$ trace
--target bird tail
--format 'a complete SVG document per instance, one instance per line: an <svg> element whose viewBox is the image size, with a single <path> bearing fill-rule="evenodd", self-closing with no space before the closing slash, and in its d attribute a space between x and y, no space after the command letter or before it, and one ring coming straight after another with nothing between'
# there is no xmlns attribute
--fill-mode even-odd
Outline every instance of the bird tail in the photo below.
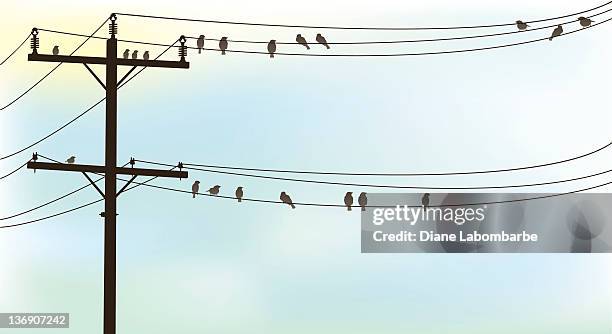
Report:
<svg viewBox="0 0 612 334"><path fill-rule="evenodd" d="M242 202L242 199L240 198L238 198L238 202Z"/></svg>
<svg viewBox="0 0 612 334"><path fill-rule="evenodd" d="M293 208L291 209L295 209L296 208L294 204L290 204L290 206Z"/></svg>
<svg viewBox="0 0 612 334"><path fill-rule="evenodd" d="M222 55L225 55L226 53L224 49L222 52Z"/></svg>
<svg viewBox="0 0 612 334"><path fill-rule="evenodd" d="M274 54L270 54L270 58L274 58Z"/></svg>
<svg viewBox="0 0 612 334"><path fill-rule="evenodd" d="M361 209L361 211L366 211L366 210L365 206L362 206Z"/></svg>
<svg viewBox="0 0 612 334"><path fill-rule="evenodd" d="M195 192L194 194L193 192L193 198L197 197L196 196Z"/></svg>
<svg viewBox="0 0 612 334"><path fill-rule="evenodd" d="M330 49L330 46L327 44L325 44L326 48L329 49Z"/></svg>
<svg viewBox="0 0 612 334"><path fill-rule="evenodd" d="M352 211L352 207L351 206L347 206L347 211Z"/></svg>
<svg viewBox="0 0 612 334"><path fill-rule="evenodd" d="M549 37L549 41L552 41L553 37L551 37L553 36Z"/></svg>
<svg viewBox="0 0 612 334"><path fill-rule="evenodd" d="M202 53L202 49L200 47L198 50L198 54L201 54Z"/></svg>
<svg viewBox="0 0 612 334"><path fill-rule="evenodd" d="M305 47L308 49L306 50L310 50L310 46L309 45L305 45Z"/></svg>

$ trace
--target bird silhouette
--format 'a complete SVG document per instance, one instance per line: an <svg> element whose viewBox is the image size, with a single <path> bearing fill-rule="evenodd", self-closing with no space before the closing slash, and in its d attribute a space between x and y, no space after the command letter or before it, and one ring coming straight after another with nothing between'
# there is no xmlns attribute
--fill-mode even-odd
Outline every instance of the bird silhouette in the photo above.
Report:
<svg viewBox="0 0 612 334"><path fill-rule="evenodd" d="M241 202L244 194L243 190L243 186L242 188L241 186L236 189L235 194L238 201L239 202Z"/></svg>
<svg viewBox="0 0 612 334"><path fill-rule="evenodd" d="M358 198L358 202L361 207L362 212L363 211L366 211L366 207L368 202L367 195L365 192L362 192Z"/></svg>
<svg viewBox="0 0 612 334"><path fill-rule="evenodd" d="M197 180L193 183L192 188L192 193L194 199L199 191L199 189L200 181L197 181Z"/></svg>
<svg viewBox="0 0 612 334"><path fill-rule="evenodd" d="M579 21L581 26L583 27L587 27L591 26L591 25L594 21L591 20L591 19L584 17L579 17L578 20Z"/></svg>
<svg viewBox="0 0 612 334"><path fill-rule="evenodd" d="M289 195L288 196L285 192L281 192L280 196L280 200L284 203L289 205L293 209L295 209L296 208L292 201L292 200Z"/></svg>
<svg viewBox="0 0 612 334"><path fill-rule="evenodd" d="M328 49L330 49L330 48L325 38L319 33L318 35L317 33L316 40L317 42L323 45Z"/></svg>
<svg viewBox="0 0 612 334"><path fill-rule="evenodd" d="M308 44L306 40L301 34L297 34L296 38L296 42L305 47L306 47L306 49L310 50L310 46Z"/></svg>
<svg viewBox="0 0 612 334"><path fill-rule="evenodd" d="M132 54L132 59L136 60L137 58L138 60L138 50L134 50Z"/></svg>
<svg viewBox="0 0 612 334"><path fill-rule="evenodd" d="M222 55L224 55L226 54L225 50L227 50L228 46L228 42L227 37L222 37L220 41L219 42L219 49L222 51Z"/></svg>
<svg viewBox="0 0 612 334"><path fill-rule="evenodd" d="M554 40L552 39L559 36L562 35L563 31L563 27L560 25L558 25L553 31L553 32L550 38L549 36L549 41L550 41Z"/></svg>
<svg viewBox="0 0 612 334"><path fill-rule="evenodd" d="M145 60L149 60L150 56L149 55L149 51L145 51L145 53L143 55L143 59Z"/></svg>
<svg viewBox="0 0 612 334"><path fill-rule="evenodd" d="M267 47L268 53L270 54L270 58L274 58L274 54L276 51L276 40L270 40Z"/></svg>
<svg viewBox="0 0 612 334"><path fill-rule="evenodd" d="M421 201L422 206L426 209L429 207L430 201L430 195L429 193L425 193L422 198Z"/></svg>
<svg viewBox="0 0 612 334"><path fill-rule="evenodd" d="M215 186L211 188L208 190L209 194L214 195L218 195L220 190L220 187L222 186L216 185Z"/></svg>
<svg viewBox="0 0 612 334"><path fill-rule="evenodd" d="M57 56L58 54L59 56L59 46L54 46L52 51L53 55Z"/></svg>
<svg viewBox="0 0 612 334"><path fill-rule="evenodd" d="M347 211L351 211L352 209L353 199L352 192L347 192L344 198L344 202L347 207Z"/></svg>
<svg viewBox="0 0 612 334"><path fill-rule="evenodd" d="M125 59L129 59L129 54L130 50L128 49L126 49L123 54L123 58Z"/></svg>
<svg viewBox="0 0 612 334"><path fill-rule="evenodd" d="M198 39L197 40L198 53L201 54L204 47L205 37L204 35L200 35Z"/></svg>
<svg viewBox="0 0 612 334"><path fill-rule="evenodd" d="M74 156L72 156L66 160L66 163L70 164L74 164L76 160L76 157Z"/></svg>
<svg viewBox="0 0 612 334"><path fill-rule="evenodd" d="M523 31L530 27L528 24L520 20L516 21L517 28L521 31Z"/></svg>

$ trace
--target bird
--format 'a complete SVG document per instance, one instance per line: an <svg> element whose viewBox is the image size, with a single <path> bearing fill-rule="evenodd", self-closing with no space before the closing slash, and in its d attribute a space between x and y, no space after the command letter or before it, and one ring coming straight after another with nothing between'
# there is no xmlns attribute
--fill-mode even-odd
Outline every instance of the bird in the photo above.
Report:
<svg viewBox="0 0 612 334"><path fill-rule="evenodd" d="M123 58L126 59L130 58L129 57L129 54L130 50L128 49L126 49L123 54Z"/></svg>
<svg viewBox="0 0 612 334"><path fill-rule="evenodd" d="M74 156L72 156L66 160L66 163L70 164L74 164L75 163L76 157Z"/></svg>
<svg viewBox="0 0 612 334"><path fill-rule="evenodd" d="M145 51L145 53L143 55L143 59L145 60L149 60L150 56L149 55L149 51Z"/></svg>
<svg viewBox="0 0 612 334"><path fill-rule="evenodd" d="M421 201L422 205L426 210L429 206L430 202L430 195L429 193L425 193L422 198Z"/></svg>
<svg viewBox="0 0 612 334"><path fill-rule="evenodd" d="M214 195L218 195L220 190L220 187L222 186L216 185L213 187L212 187L208 190L209 194Z"/></svg>
<svg viewBox="0 0 612 334"><path fill-rule="evenodd" d="M197 40L198 53L201 54L204 47L205 37L204 35L200 35L198 39Z"/></svg>
<svg viewBox="0 0 612 334"><path fill-rule="evenodd" d="M134 60L138 59L138 50L134 50L132 55L132 59L134 59Z"/></svg>
<svg viewBox="0 0 612 334"><path fill-rule="evenodd" d="M368 202L367 195L365 192L362 192L359 197L358 200L358 202L361 207L362 211L366 211L366 207Z"/></svg>
<svg viewBox="0 0 612 334"><path fill-rule="evenodd" d="M520 20L516 21L517 28L521 31L523 31L530 27L528 24Z"/></svg>
<svg viewBox="0 0 612 334"><path fill-rule="evenodd" d="M243 190L243 186L242 188L241 186L236 189L235 194L238 201L239 202L241 202L244 194Z"/></svg>
<svg viewBox="0 0 612 334"><path fill-rule="evenodd" d="M295 209L296 208L292 201L292 200L289 195L288 196L285 192L281 192L280 196L280 200L284 203L289 205L293 209Z"/></svg>
<svg viewBox="0 0 612 334"><path fill-rule="evenodd" d="M591 19L584 17L579 17L578 20L580 23L582 27L587 27L591 26L591 25L594 21L591 20Z"/></svg>
<svg viewBox="0 0 612 334"><path fill-rule="evenodd" d="M297 34L296 38L296 42L305 47L306 47L306 49L310 50L310 46L308 44L306 40L301 34Z"/></svg>
<svg viewBox="0 0 612 334"><path fill-rule="evenodd" d="M227 50L228 46L228 44L227 37L222 37L220 41L219 42L219 48L222 52L222 55L224 55L226 54L225 50Z"/></svg>
<svg viewBox="0 0 612 334"><path fill-rule="evenodd" d="M59 53L59 46L54 46L52 51L53 55L57 56Z"/></svg>
<svg viewBox="0 0 612 334"><path fill-rule="evenodd" d="M353 203L353 199L352 192L347 192L344 198L344 202L347 207L347 211L351 211L352 209L351 207Z"/></svg>
<svg viewBox="0 0 612 334"><path fill-rule="evenodd" d="M563 27L560 25L558 25L553 31L553 32L550 38L549 36L549 41L550 41L554 40L552 39L559 36L562 35L563 31Z"/></svg>
<svg viewBox="0 0 612 334"><path fill-rule="evenodd" d="M317 42L323 45L328 49L330 49L330 48L325 38L319 33L318 35L317 33L316 40Z"/></svg>
<svg viewBox="0 0 612 334"><path fill-rule="evenodd" d="M267 47L268 53L270 54L270 58L274 58L274 54L276 51L276 40L270 40Z"/></svg>
<svg viewBox="0 0 612 334"><path fill-rule="evenodd" d="M194 199L199 191L199 189L200 181L197 181L197 180L193 183L192 188L192 193Z"/></svg>

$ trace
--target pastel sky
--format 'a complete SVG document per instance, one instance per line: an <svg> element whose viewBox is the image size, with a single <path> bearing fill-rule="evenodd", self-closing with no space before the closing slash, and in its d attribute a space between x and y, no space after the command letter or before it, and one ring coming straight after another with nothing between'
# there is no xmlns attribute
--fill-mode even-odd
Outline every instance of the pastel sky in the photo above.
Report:
<svg viewBox="0 0 612 334"><path fill-rule="evenodd" d="M292 57L189 52L190 70L147 69L119 92L119 164L132 157L174 164L178 161L266 168L379 172L416 172L505 168L559 160L591 151L610 142L609 84L612 22L549 42L475 53L418 57L372 58ZM118 205L118 332L179 333L408 333L610 333L612 326L611 264L609 255L360 254L359 212L325 208L287 207L190 196L141 187L121 196ZM0 56L7 54L35 27L89 34L113 11L224 20L316 25L380 26L447 26L485 24L559 16L599 5L600 1L448 1L261 1L229 0L220 2L86 1L31 2L4 0L0 25ZM101 332L103 223L100 204L41 223L0 231L0 312L71 312L71 328L61 333ZM64 65L17 104L0 112L0 157L32 143L83 111L105 94L82 66ZM299 32L312 41L319 31L330 41L386 40L452 36L455 32L368 32L270 28L170 22L119 17L119 37L168 44L182 34L215 38L292 41ZM34 150L61 161L74 154L80 163L103 164L104 117L103 104L54 137L12 159L0 161L0 176L27 161ZM188 180L157 180L156 184L189 190L193 180L200 180L205 188L219 183L223 195L231 195L240 184L248 197L276 200L280 191L290 192L295 201L341 203L344 193L377 190L267 181L193 172ZM612 160L609 150L566 165L518 173L444 178L361 178L357 181L439 186L463 186L535 182L576 177L608 169ZM24 170L0 182L0 217L23 211L88 183L79 174ZM475 47L546 37L547 30L478 41L397 45L338 46L329 51L314 46L312 52L412 52ZM50 64L26 62L26 47L0 68L0 105L6 104L50 69ZM97 199L98 194L91 188L53 205L0 224L7 225L53 214ZM55 44L67 54L84 39L41 32L41 50L48 54ZM526 190L536 192L566 192L611 181L606 177ZM104 41L89 41L78 55L103 55ZM118 49L148 49L153 56L164 49L123 43ZM305 52L297 46L279 46L279 52ZM265 52L265 44L239 47ZM176 49L162 59L177 60ZM350 178L320 178L335 181L355 181Z"/></svg>

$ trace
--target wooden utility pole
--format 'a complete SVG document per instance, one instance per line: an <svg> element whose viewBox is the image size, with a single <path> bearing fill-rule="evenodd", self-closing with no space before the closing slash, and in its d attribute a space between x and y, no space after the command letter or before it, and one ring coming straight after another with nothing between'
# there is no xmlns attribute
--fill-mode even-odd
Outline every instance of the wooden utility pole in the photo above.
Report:
<svg viewBox="0 0 612 334"><path fill-rule="evenodd" d="M32 46L32 52L28 57L28 61L83 64L106 91L105 166L100 166L73 164L44 163L33 161L29 162L27 166L29 169L82 172L105 200L105 211L101 214L104 218L105 225L104 234L104 309L103 334L116 334L116 218L117 214L116 199L137 176L148 176L178 178L188 178L188 173L184 171L171 171L135 168L121 168L117 166L117 89L137 67L170 68L189 69L189 63L185 60L186 54L185 37L181 35L181 45L179 50L180 61L168 61L129 59L129 57L117 58L117 17L113 14L110 18L110 37L107 41L106 50L106 57L94 57L47 55L39 54L37 50L38 44L37 30L33 29ZM104 193L91 179L87 173L103 173L105 177L105 186ZM106 76L105 85L88 65L106 65ZM118 174L132 176L129 182L117 192L116 185L116 178ZM117 66L133 66L122 79L117 81Z"/></svg>

